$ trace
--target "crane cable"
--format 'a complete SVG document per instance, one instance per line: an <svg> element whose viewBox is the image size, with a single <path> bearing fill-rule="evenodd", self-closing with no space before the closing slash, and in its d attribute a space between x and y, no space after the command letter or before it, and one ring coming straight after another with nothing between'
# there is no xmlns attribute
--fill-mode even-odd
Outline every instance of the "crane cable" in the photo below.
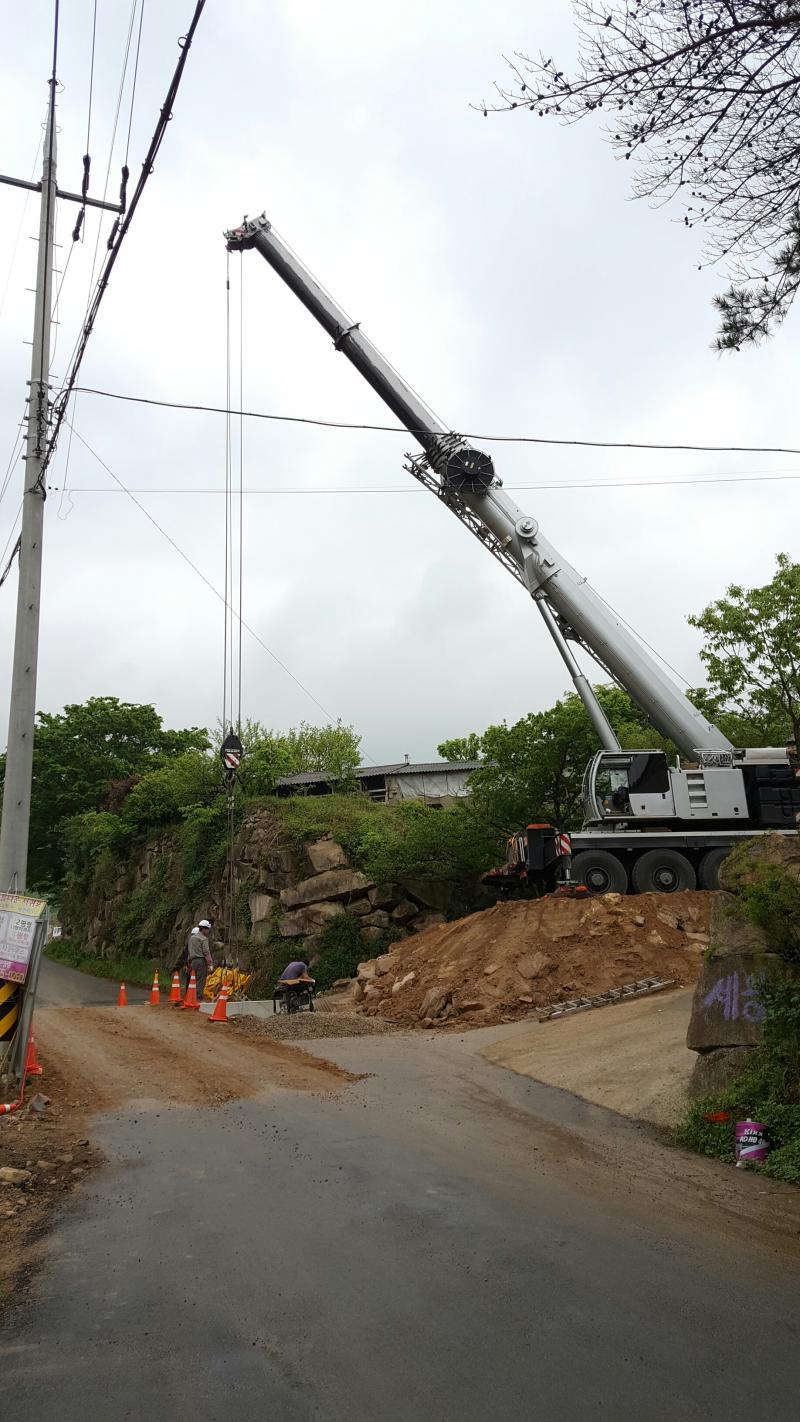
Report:
<svg viewBox="0 0 800 1422"><path fill-rule="evenodd" d="M224 600L222 714L221 730L223 739L235 729L240 742L242 731L243 499L243 292L241 278L243 268L240 260L239 305L239 369L238 489L234 491L232 380L232 344L230 254L226 252L225 289L225 360L226 410L224 456L225 490L224 531ZM223 908L224 964L234 968L234 986L238 982L239 964L239 926L237 908L237 882L235 862L237 772L225 769L225 782L227 797L227 856ZM239 499L238 537L235 515L235 495ZM234 618L238 623L238 646L234 645ZM234 597L238 572L238 609Z"/></svg>

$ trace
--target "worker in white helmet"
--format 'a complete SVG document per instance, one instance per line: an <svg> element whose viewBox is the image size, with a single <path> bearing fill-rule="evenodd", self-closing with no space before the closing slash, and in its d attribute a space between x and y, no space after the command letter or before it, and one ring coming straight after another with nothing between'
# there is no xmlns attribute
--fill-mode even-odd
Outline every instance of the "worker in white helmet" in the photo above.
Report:
<svg viewBox="0 0 800 1422"><path fill-rule="evenodd" d="M205 918L199 921L197 928L190 934L187 946L188 954L188 967L190 975L193 970L196 976L197 1001L202 1001L205 984L208 973L213 970L213 961L210 946L211 925L209 920Z"/></svg>

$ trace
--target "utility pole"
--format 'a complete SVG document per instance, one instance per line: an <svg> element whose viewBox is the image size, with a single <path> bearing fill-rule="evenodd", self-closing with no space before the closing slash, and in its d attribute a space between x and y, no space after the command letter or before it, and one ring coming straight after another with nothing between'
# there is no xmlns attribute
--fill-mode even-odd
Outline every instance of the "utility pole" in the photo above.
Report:
<svg viewBox="0 0 800 1422"><path fill-rule="evenodd" d="M28 400L27 434L14 651L2 818L0 822L0 891L24 892L26 884L36 698L45 490L41 474L48 441L49 413L49 378L54 231L57 196L55 104L56 74L50 78L50 97L43 151L37 269L31 367Z"/></svg>

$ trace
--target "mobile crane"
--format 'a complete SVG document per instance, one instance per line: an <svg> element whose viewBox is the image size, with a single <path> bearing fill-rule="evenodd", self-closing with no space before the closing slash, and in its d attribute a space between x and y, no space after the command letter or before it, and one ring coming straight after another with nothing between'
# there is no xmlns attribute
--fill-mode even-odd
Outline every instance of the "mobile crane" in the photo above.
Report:
<svg viewBox="0 0 800 1422"><path fill-rule="evenodd" d="M534 602L580 696L602 747L587 767L583 784L584 826L570 837L550 826L532 825L510 838L506 865L488 877L502 887L533 882L551 887L564 867L592 893L660 891L717 886L720 865L733 845L763 830L793 830L800 803L800 790L789 748L738 749L700 712L580 574L556 550L533 519L509 497L489 455L443 425L316 279L262 214L225 233L228 251L258 250L423 449L421 454L407 456L406 470L448 508L524 588ZM584 648L606 674L631 695L658 732L677 746L686 763L672 766L663 752L622 748L569 644Z"/></svg>

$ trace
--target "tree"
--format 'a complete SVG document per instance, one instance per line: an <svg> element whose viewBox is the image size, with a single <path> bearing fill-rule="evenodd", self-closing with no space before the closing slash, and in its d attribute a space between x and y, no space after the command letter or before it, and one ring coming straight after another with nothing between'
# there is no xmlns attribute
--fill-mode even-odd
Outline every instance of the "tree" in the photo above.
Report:
<svg viewBox="0 0 800 1422"><path fill-rule="evenodd" d="M359 752L361 738L352 727L339 722L318 728L302 721L300 726L282 733L267 729L258 722L249 720L241 733L245 755L243 761L242 782L249 794L271 794L280 778L287 775L314 771L324 773L339 789L353 782L360 761Z"/></svg>
<svg viewBox="0 0 800 1422"><path fill-rule="evenodd" d="M480 749L486 763L469 778L475 810L487 820L508 832L537 817L567 828L579 826L582 818L582 783L585 767L598 750L597 735L577 693L570 693L546 711L530 714L513 725L490 726L480 738ZM613 686L596 686L594 692L622 744L627 747L675 750L650 728L644 716L623 690Z"/></svg>
<svg viewBox="0 0 800 1422"><path fill-rule="evenodd" d="M202 751L208 748L207 731L196 728L183 731L165 730L154 706L123 703L113 697L92 697L84 703L67 705L60 714L38 712L34 743L31 819L29 843L29 880L41 886L59 879L63 870L62 821L84 812L98 809L109 783L141 775L166 764L170 759L191 750ZM5 755L0 766L0 778L4 778Z"/></svg>
<svg viewBox="0 0 800 1422"><path fill-rule="evenodd" d="M468 735L447 740L440 744L437 748L437 753L447 761L466 761L479 759L481 754L481 736L477 733L473 732Z"/></svg>
<svg viewBox="0 0 800 1422"><path fill-rule="evenodd" d="M728 587L726 596L710 604L699 614L689 618L690 624L705 633L705 645L700 655L707 672L712 692L717 694L720 707L733 711L772 744L781 744L791 733L800 745L800 564L792 563L787 554L778 554L776 575L762 587L747 589L735 584Z"/></svg>
<svg viewBox="0 0 800 1422"><path fill-rule="evenodd" d="M609 141L619 157L636 162L635 195L665 203L678 196L683 199L685 226L703 226L708 261L725 260L732 269L733 285L714 300L720 317L718 349L735 349L768 336L783 321L800 286L800 222L797 175L800 158L800 10L794 0L725 0L720 5L693 0L611 0L602 6L591 0L573 0L580 38L577 70L572 78L549 57L517 54L510 66L514 77L510 88L499 87L500 101L493 109L520 109L573 121L600 110L606 116Z"/></svg>

